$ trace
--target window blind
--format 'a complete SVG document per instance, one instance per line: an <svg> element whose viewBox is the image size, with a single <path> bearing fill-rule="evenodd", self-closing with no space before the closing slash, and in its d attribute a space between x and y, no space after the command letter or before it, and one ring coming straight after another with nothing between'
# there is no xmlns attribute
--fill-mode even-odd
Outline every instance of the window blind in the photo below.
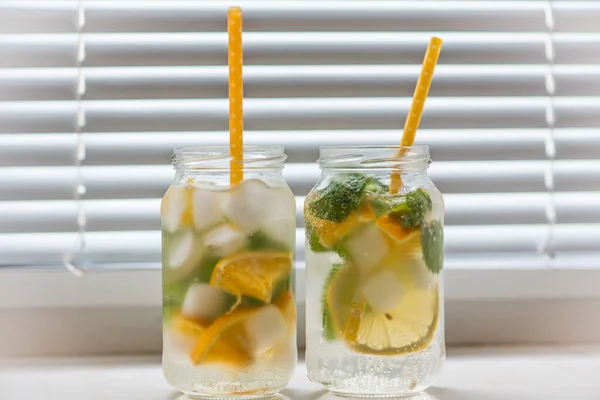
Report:
<svg viewBox="0 0 600 400"><path fill-rule="evenodd" d="M302 265L304 244L302 201L320 174L315 163L320 145L397 144L428 40L433 33L444 38L444 45L416 143L430 145L433 161L429 175L446 196L446 264L448 268L600 268L600 24L600 5L592 1L360 1L356 0L238 1L244 12L245 139L248 144L283 144L290 158L284 173L297 198L297 260ZM34 1L0 1L0 266L153 267L160 265L159 203L174 174L168 160L174 146L227 144L226 9L229 1Z"/></svg>

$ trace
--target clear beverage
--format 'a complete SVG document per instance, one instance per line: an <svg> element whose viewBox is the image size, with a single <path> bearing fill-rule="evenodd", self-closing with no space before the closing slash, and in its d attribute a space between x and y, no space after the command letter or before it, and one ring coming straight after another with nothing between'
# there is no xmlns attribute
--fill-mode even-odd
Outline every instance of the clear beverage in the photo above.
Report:
<svg viewBox="0 0 600 400"><path fill-rule="evenodd" d="M443 227L444 205L442 196L425 174L429 159L428 148L412 147L399 160L395 157L398 147L382 148L359 147L355 148L321 148L322 178L305 200L307 293L306 360L309 378L322 384L334 393L350 396L379 397L407 395L421 391L431 385L443 366L445 355L443 320ZM389 194L390 175L401 166L403 186L398 194Z"/></svg>
<svg viewBox="0 0 600 400"><path fill-rule="evenodd" d="M245 162L253 161L253 168L238 185L229 185L227 148L202 149L178 150L175 157L176 179L163 198L161 212L163 243L163 371L169 383L190 397L262 397L275 394L287 384L296 365L296 313L293 289L293 251L295 243L295 198L281 176L284 157L282 148L245 148Z"/></svg>

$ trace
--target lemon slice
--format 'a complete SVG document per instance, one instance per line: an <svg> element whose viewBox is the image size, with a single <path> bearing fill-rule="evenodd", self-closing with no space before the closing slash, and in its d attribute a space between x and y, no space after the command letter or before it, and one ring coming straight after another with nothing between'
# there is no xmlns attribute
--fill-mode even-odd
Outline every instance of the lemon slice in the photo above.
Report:
<svg viewBox="0 0 600 400"><path fill-rule="evenodd" d="M358 269L352 264L347 263L345 264L338 264L333 267L325 284L325 292L323 296L323 329L324 335L327 340L333 340L343 337L345 328L350 316L352 302L355 298L360 277Z"/></svg>
<svg viewBox="0 0 600 400"><path fill-rule="evenodd" d="M292 273L293 256L291 252L243 252L221 259L216 266L211 277L210 285L220 288L237 296L239 302L242 295L251 296L267 304L271 301L276 284Z"/></svg>
<svg viewBox="0 0 600 400"><path fill-rule="evenodd" d="M355 352L373 355L399 355L412 353L427 348L431 342L437 326L439 315L439 298L437 284L430 290L422 290L414 288L406 291L397 305L387 312L383 313L373 310L364 300L352 303L348 322L344 334L345 344Z"/></svg>

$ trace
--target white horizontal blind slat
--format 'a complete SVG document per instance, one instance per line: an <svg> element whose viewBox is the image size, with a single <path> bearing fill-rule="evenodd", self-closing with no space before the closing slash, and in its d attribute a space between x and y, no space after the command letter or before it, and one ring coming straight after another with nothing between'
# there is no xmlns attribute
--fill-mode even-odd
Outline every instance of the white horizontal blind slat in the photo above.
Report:
<svg viewBox="0 0 600 400"><path fill-rule="evenodd" d="M468 130L422 129L415 143L430 146L433 161L538 160L546 160L545 141L547 129L476 129ZM86 165L112 165L163 164L168 163L173 147L190 146L227 145L228 136L226 131L190 132L141 132L89 133L84 135L87 150ZM4 166L29 166L72 165L73 153L76 139L73 133L16 135L8 133L0 135L0 164ZM331 131L315 130L299 131L287 130L283 131L246 131L245 136L246 143L252 145L267 145L275 142L286 147L288 162L315 162L318 157L318 146L331 145L364 145L364 130L345 130ZM596 159L600 153L600 133L597 129L564 128L554 130L557 160L582 159ZM398 130L369 130L369 142L373 145L389 145L395 142Z"/></svg>
<svg viewBox="0 0 600 400"><path fill-rule="evenodd" d="M0 34L7 33L65 33L75 31L74 20L74 11L76 7L76 1L70 0L65 1L49 0L38 1L34 0L21 1L17 0L10 1L0 1Z"/></svg>
<svg viewBox="0 0 600 400"><path fill-rule="evenodd" d="M330 97L397 97L401 94L409 95L414 90L414 76L419 74L419 67L415 65L363 66L250 66L244 69L245 92L249 98ZM227 98L227 66L175 67L94 67L85 69L86 87L85 100L95 100L190 98ZM432 89L430 96L536 96L545 95L545 79L546 69L542 66L447 66L439 66L436 72L436 87ZM59 100L70 100L75 89L77 70L73 68L6 68L0 70L0 84L5 89L0 95L0 100L12 101ZM594 69L558 74L566 86L581 84L587 78L599 74ZM600 89L592 87L587 87L588 94L600 94Z"/></svg>
<svg viewBox="0 0 600 400"><path fill-rule="evenodd" d="M315 128L336 130L345 129L392 129L401 123L402 117L396 110L409 107L410 98L292 98L281 99L248 99L245 106L246 126L249 130L299 130ZM87 132L102 132L106 131L123 132L172 130L177 131L193 130L200 126L207 130L227 130L227 99L165 100L152 100L88 101L85 108L88 117ZM545 128L547 101L544 97L467 97L449 98L435 97L428 100L428 108L423 112L423 129L528 128ZM66 132L73 128L76 102L2 102L0 106L0 133ZM555 99L557 127L594 127L600 125L600 98L573 98L564 97Z"/></svg>
<svg viewBox="0 0 600 400"><path fill-rule="evenodd" d="M553 5L555 18L555 30L558 32L600 32L600 27L597 23L600 17L600 8L597 2L589 1L573 1L564 0L560 1L555 1Z"/></svg>
<svg viewBox="0 0 600 400"><path fill-rule="evenodd" d="M291 97L395 97L404 94L409 95L414 88L414 76L419 74L419 65L409 65L303 66L247 66L244 71L246 93L252 98ZM176 98L222 98L227 96L227 66L167 67L93 67L85 69L87 88L85 95L86 100L153 99ZM546 94L545 80L548 69L541 65L485 65L440 65L436 70L436 86L431 89L430 96L540 96ZM0 70L0 84L5 89L0 95L1 100L70 100L75 87L77 72L75 68L6 68ZM593 65L569 66L555 66L556 91L559 96L600 96L600 72Z"/></svg>
<svg viewBox="0 0 600 400"><path fill-rule="evenodd" d="M242 1L235 3L243 7L245 29L249 31L300 31L304 30L319 31L376 31L396 30L401 25L405 31L456 30L486 30L490 31L543 30L543 5L538 2L504 3L500 2L466 1L459 2L421 1L417 3L392 1L320 1L316 2L280 1L275 4L269 1ZM144 4L133 1L116 2L92 1L88 3L90 17L89 28L94 31L192 31L200 29L206 31L222 31L226 28L223 16L226 5L218 1L189 2L181 1Z"/></svg>
<svg viewBox="0 0 600 400"><path fill-rule="evenodd" d="M374 64L418 64L422 58L422 48L429 35L416 33L303 33L291 32L285 36L262 33L247 33L244 39L244 54L248 65L325 65L364 64L370 62ZM85 34L88 55L85 65L92 67L104 66L167 65L221 65L226 63L226 35L218 33L195 33L95 34ZM445 52L441 60L448 64L546 64L545 46L546 38L542 33L504 34L479 34L475 37L462 34L450 34L444 46ZM76 34L9 34L0 36L0 67L49 67L72 66L75 55ZM599 62L600 34L556 33L554 37L555 42L556 62L562 64L593 64Z"/></svg>
<svg viewBox="0 0 600 400"><path fill-rule="evenodd" d="M351 64L419 64L422 60L423 44L427 43L430 33L364 32L289 32L282 36L266 32L249 32L244 35L244 57L246 65L315 65L330 64L334 65ZM91 33L86 36L89 54L85 66L133 65L226 65L226 33L204 33L129 33L109 34ZM477 38L463 33L447 33L442 61L448 64L493 63L503 64L526 63L535 64L545 63L544 35L539 33L515 34L511 33L497 34L478 34ZM583 58L590 56L572 49L572 55Z"/></svg>
<svg viewBox="0 0 600 400"><path fill-rule="evenodd" d="M422 49L430 35L426 33L358 32L292 32L280 35L264 32L250 32L244 35L244 60L249 65L332 65L355 64L419 64L422 60ZM204 33L90 33L85 35L87 54L84 66L187 65L222 65L227 63L226 44L226 34L209 32ZM539 33L515 34L479 34L475 37L462 33L448 33L443 60L446 64L513 64L518 63L545 64L544 35ZM72 66L75 55L76 34L8 34L0 36L0 55L10 56L0 62L1 67L25 67ZM591 57L586 51L568 48L569 38L563 47L570 50L569 56L575 57L573 62ZM598 38L590 38L591 44L600 43Z"/></svg>
<svg viewBox="0 0 600 400"><path fill-rule="evenodd" d="M299 130L317 127L324 129L392 129L402 123L402 117L396 110L408 108L411 98L287 98L283 99L248 99L245 103L245 127L249 130ZM185 99L154 100L87 101L85 107L87 117L86 132L114 131L119 132L174 130L179 131L193 130L199 126L207 130L227 130L227 99ZM545 126L545 99L540 97L496 98L444 98L439 97L428 100L428 107L423 116L422 128L540 128ZM64 132L73 127L76 102L5 102L0 105L0 133ZM585 124L591 124L600 119L592 116L598 104L582 102L583 109L573 107L574 103L566 103L564 107L571 113L589 113Z"/></svg>

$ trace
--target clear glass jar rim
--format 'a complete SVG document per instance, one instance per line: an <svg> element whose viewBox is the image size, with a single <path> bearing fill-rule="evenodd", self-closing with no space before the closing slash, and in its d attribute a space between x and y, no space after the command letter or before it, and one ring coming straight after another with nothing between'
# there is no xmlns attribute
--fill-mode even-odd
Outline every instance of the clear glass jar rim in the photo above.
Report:
<svg viewBox="0 0 600 400"><path fill-rule="evenodd" d="M320 157L318 161L319 166L323 169L366 168L370 169L421 168L427 168L430 162L429 147L425 145L411 146L400 146L396 145L382 146L367 145L363 146L320 146Z"/></svg>
<svg viewBox="0 0 600 400"><path fill-rule="evenodd" d="M172 158L172 163L175 169L197 170L202 169L229 169L233 160L228 146L191 146L189 147L179 147L174 149ZM241 166L246 169L251 168L257 169L282 168L287 157L282 146L243 146L243 158L240 162Z"/></svg>

